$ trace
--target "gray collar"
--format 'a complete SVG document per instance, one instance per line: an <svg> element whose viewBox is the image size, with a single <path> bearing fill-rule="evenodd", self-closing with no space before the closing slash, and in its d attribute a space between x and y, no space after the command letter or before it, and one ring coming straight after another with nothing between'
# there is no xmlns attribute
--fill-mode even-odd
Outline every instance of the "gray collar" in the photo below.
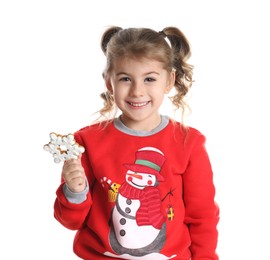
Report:
<svg viewBox="0 0 270 260"><path fill-rule="evenodd" d="M120 119L120 115L119 117L114 119L114 124L115 128L124 133L135 136L150 136L159 132L165 128L168 125L169 121L169 117L167 116L161 115L161 122L157 127L150 131L146 131L134 130L129 128L124 125Z"/></svg>

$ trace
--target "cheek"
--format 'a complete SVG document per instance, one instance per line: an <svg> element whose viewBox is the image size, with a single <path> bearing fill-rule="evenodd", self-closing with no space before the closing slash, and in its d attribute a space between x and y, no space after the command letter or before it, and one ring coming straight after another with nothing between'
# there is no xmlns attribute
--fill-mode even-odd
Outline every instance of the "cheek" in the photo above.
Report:
<svg viewBox="0 0 270 260"><path fill-rule="evenodd" d="M147 183L150 187L152 185L152 181L150 180L149 179Z"/></svg>
<svg viewBox="0 0 270 260"><path fill-rule="evenodd" d="M127 180L130 182L132 181L132 177L130 175Z"/></svg>
<svg viewBox="0 0 270 260"><path fill-rule="evenodd" d="M118 88L117 88L113 90L115 91L114 92L113 94L114 100L117 105L122 105L122 102L128 94L127 95L126 90L123 90L123 91Z"/></svg>

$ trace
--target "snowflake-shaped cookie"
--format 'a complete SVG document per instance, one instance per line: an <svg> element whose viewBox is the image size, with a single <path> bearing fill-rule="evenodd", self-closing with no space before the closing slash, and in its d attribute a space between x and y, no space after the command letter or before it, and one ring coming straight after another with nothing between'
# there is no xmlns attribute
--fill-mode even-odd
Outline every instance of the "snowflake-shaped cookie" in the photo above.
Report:
<svg viewBox="0 0 270 260"><path fill-rule="evenodd" d="M58 134L54 133L50 133L50 142L42 147L44 150L49 152L53 155L54 161L55 163L59 163L69 159L77 159L79 155L85 151L84 147L79 145L75 140L74 136L73 134L63 135Z"/></svg>

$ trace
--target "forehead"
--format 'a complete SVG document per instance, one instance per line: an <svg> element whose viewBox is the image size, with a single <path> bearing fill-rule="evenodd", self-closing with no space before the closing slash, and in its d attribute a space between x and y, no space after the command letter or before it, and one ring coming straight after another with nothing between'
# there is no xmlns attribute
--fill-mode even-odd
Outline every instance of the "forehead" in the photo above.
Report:
<svg viewBox="0 0 270 260"><path fill-rule="evenodd" d="M115 60L113 66L114 70L123 70L123 69L127 70L132 70L136 68L136 70L157 70L159 71L164 70L164 67L162 62L152 59L142 58L119 58Z"/></svg>

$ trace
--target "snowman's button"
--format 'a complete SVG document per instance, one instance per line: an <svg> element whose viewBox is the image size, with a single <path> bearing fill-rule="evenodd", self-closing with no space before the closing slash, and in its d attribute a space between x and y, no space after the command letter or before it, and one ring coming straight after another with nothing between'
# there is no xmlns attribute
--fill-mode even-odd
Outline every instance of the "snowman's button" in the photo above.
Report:
<svg viewBox="0 0 270 260"><path fill-rule="evenodd" d="M125 218L121 218L120 220L120 224L123 225L127 224L126 223L126 219Z"/></svg>
<svg viewBox="0 0 270 260"><path fill-rule="evenodd" d="M131 211L132 210L128 207L125 208L125 213L129 214Z"/></svg>
<svg viewBox="0 0 270 260"><path fill-rule="evenodd" d="M120 230L120 234L121 236L125 236L126 232L125 230Z"/></svg>
<svg viewBox="0 0 270 260"><path fill-rule="evenodd" d="M126 204L131 205L132 201L129 199L127 199L126 202Z"/></svg>

